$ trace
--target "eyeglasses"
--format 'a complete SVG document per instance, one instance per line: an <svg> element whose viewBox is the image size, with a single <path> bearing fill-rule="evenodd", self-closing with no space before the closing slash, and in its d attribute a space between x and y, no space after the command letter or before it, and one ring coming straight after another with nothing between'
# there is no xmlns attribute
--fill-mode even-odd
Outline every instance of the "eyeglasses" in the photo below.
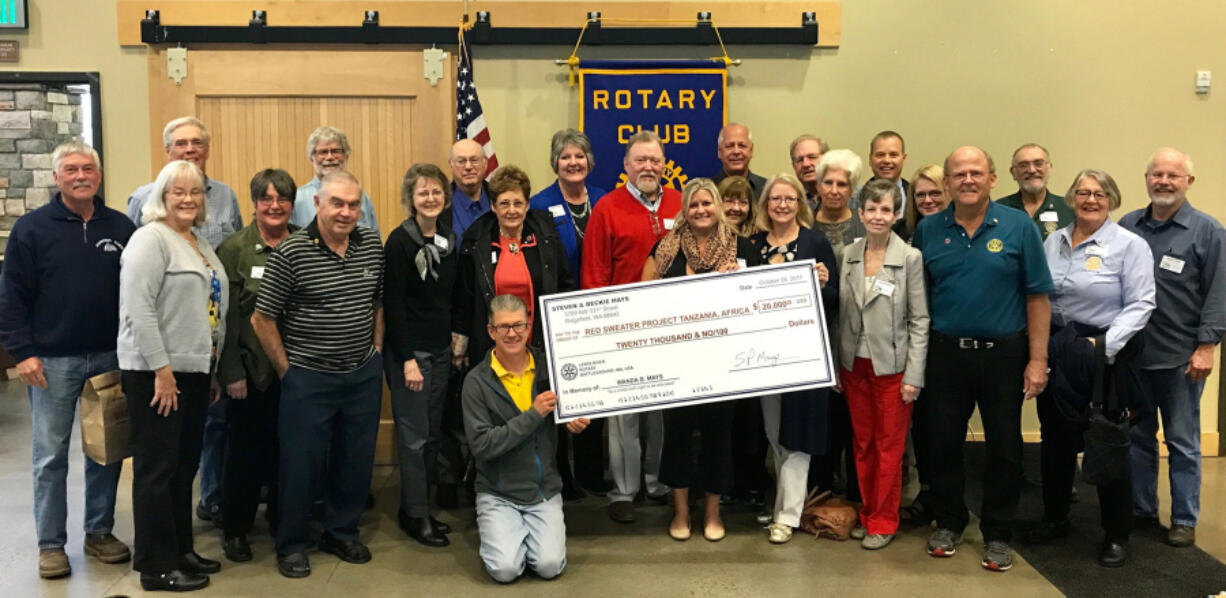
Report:
<svg viewBox="0 0 1226 598"><path fill-rule="evenodd" d="M1147 179L1157 181L1170 180L1173 182L1183 178L1187 178L1189 175L1184 174L1161 172L1147 172L1146 175Z"/></svg>
<svg viewBox="0 0 1226 598"><path fill-rule="evenodd" d="M458 166L472 165L475 166L479 165L483 157L471 157L467 158L463 157L457 157L452 159L452 163Z"/></svg>
<svg viewBox="0 0 1226 598"><path fill-rule="evenodd" d="M798 197L780 196L768 196L768 202L772 204L793 205L798 203Z"/></svg>
<svg viewBox="0 0 1226 598"><path fill-rule="evenodd" d="M1074 193L1077 198L1082 199L1088 199L1092 197L1097 200L1107 200L1110 196L1106 193L1102 191L1091 191L1087 189L1077 189Z"/></svg>
<svg viewBox="0 0 1226 598"><path fill-rule="evenodd" d="M925 192L915 192L915 199L918 200L932 199L934 200L943 198L943 191L937 190Z"/></svg>
<svg viewBox="0 0 1226 598"><path fill-rule="evenodd" d="M205 197L205 190L201 188L189 190L178 189L168 190L165 195L177 200L181 200L189 196L195 199L199 199Z"/></svg>
<svg viewBox="0 0 1226 598"><path fill-rule="evenodd" d="M318 148L313 151L314 156L345 156L345 151L341 148Z"/></svg>
<svg viewBox="0 0 1226 598"><path fill-rule="evenodd" d="M514 208L515 209L524 209L529 203L521 201L500 201L494 204L496 209L503 210Z"/></svg>
<svg viewBox="0 0 1226 598"><path fill-rule="evenodd" d="M509 324L489 325L489 328L499 334L504 336L513 331L518 334L525 332L528 327L528 323L523 321Z"/></svg>
<svg viewBox="0 0 1226 598"><path fill-rule="evenodd" d="M1018 162L1013 165L1014 170L1027 171L1031 166L1037 170L1041 169L1049 163L1044 159L1037 159L1029 162L1024 161Z"/></svg>
<svg viewBox="0 0 1226 598"><path fill-rule="evenodd" d="M288 197L267 195L256 198L256 203L262 205L269 205L275 203L285 205L293 204L293 199Z"/></svg>
<svg viewBox="0 0 1226 598"><path fill-rule="evenodd" d="M207 146L208 142L200 138L193 138L191 139L178 139L173 141L172 146L178 149L184 149L190 146L200 148Z"/></svg>

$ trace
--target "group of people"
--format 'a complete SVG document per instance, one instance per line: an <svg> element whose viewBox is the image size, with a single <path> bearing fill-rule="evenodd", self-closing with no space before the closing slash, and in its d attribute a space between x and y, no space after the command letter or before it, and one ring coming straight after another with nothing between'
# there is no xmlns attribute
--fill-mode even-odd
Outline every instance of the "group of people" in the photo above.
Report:
<svg viewBox="0 0 1226 598"><path fill-rule="evenodd" d="M224 556L235 563L252 559L249 540L263 492L282 576L308 577L312 545L353 564L372 559L357 526L368 500L383 382L390 388L401 482L398 525L425 547L447 547L450 528L430 508L456 506L463 481L472 483L482 562L492 579L511 583L529 569L542 578L557 577L567 564L563 502L604 493L611 520L632 524L639 494L674 506L667 534L680 542L692 537L691 489L702 492L702 536L713 543L725 537L720 503L757 504L770 543L785 543L794 535L809 488L835 489L862 505L853 535L869 551L886 547L899 531L904 452L911 437L921 493L903 512L934 529L926 544L932 557L953 556L968 522L963 447L971 413L979 407L988 454L981 519L984 568L1001 572L1012 567L1011 532L1022 479L1021 405L1035 398L1042 427L1043 521L1027 539L1047 542L1069 534L1069 502L1088 412L1131 430L1131 474L1097 485L1105 533L1099 563L1122 566L1134 522L1157 525L1157 423L1160 416L1171 461L1171 545L1193 544L1200 482L1199 397L1226 327L1226 240L1220 224L1188 203L1186 192L1194 180L1191 158L1175 149L1159 149L1145 167L1149 206L1112 221L1122 198L1113 177L1099 170L1080 170L1063 198L1048 191L1050 156L1039 144L1023 144L1010 159L1018 193L992 202L997 174L990 154L969 145L903 179L906 156L902 135L884 130L868 144L872 178L862 184L863 159L804 134L788 148L795 172L765 178L750 171L754 143L745 125L726 124L715 148L723 169L676 190L664 186L664 144L649 130L628 139L623 160L627 184L607 193L588 182L596 157L585 134L566 128L551 138L550 163L558 179L536 192L523 170L505 165L487 177L482 145L463 139L451 148L448 174L431 163L412 164L400 187L406 219L382 239L369 195L344 167L352 151L344 132L324 126L312 133L305 147L317 177L300 188L284 170L262 169L250 181L252 220L244 228L234 190L205 174L211 141L204 123L186 116L164 127L167 163L154 181L132 193L126 218L98 197L102 167L94 150L73 140L53 152L56 197L16 222L0 283L0 338L29 388L34 430L35 517L43 578L68 576L65 487L69 440L77 398L88 377L119 368L132 422L134 551L111 534L120 464L85 463L85 553L112 564L132 559L145 590L203 589L221 565L194 552L191 486L199 468L202 494L195 513L222 528ZM839 374L837 386L555 425L536 299L552 293L813 259ZM312 540L311 519L320 520L324 534Z"/></svg>

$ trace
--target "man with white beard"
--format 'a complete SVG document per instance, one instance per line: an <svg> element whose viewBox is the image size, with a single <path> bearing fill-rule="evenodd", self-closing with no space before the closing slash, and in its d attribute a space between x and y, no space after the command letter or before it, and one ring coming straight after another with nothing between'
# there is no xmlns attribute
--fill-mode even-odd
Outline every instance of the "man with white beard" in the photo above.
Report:
<svg viewBox="0 0 1226 598"><path fill-rule="evenodd" d="M1019 186L1019 190L1015 193L995 200L1001 205L1025 211L1037 225L1044 240L1053 232L1070 224L1074 218L1074 214L1062 196L1053 193L1047 188L1052 165L1047 150L1036 143L1026 143L1013 152L1010 173Z"/></svg>
<svg viewBox="0 0 1226 598"><path fill-rule="evenodd" d="M584 239L581 269L581 289L598 288L641 281L644 262L654 245L671 230L682 204L678 190L662 187L662 179L665 160L662 142L654 132L644 130L629 138L623 163L628 182L599 200L593 209ZM615 488L608 493L610 518L617 522L632 523L635 519L633 502L640 488L640 474L646 481L648 497L660 501L667 497L668 487L658 481L663 438L663 420L660 410L613 417L609 421L609 459ZM646 455L640 445L640 433L646 435Z"/></svg>
<svg viewBox="0 0 1226 598"><path fill-rule="evenodd" d="M294 202L294 209L289 222L300 228L305 227L315 220L316 214L314 199L319 192L320 182L326 175L334 171L343 171L351 154L351 147L344 132L334 127L324 125L318 128L309 136L306 146L308 158L311 162L316 174L311 181L298 188ZM363 190L360 214L357 224L371 229L378 238L382 239L372 200Z"/></svg>
<svg viewBox="0 0 1226 598"><path fill-rule="evenodd" d="M1196 209L1187 201L1186 192L1195 180L1191 158L1174 148L1161 148L1151 156L1144 176L1151 205L1123 216L1118 224L1142 237L1152 249L1158 303L1144 330L1144 345L1140 358L1142 390L1148 399L1148 405L1131 407L1139 415L1132 421L1131 444L1133 513L1140 526L1158 527L1157 477L1158 473L1157 416L1161 416L1165 443L1169 451L1169 472L1171 492L1171 523L1166 542L1176 548L1194 545L1201 483L1200 420L1200 399L1206 379L1214 368L1214 351L1226 332L1226 232L1216 219Z"/></svg>

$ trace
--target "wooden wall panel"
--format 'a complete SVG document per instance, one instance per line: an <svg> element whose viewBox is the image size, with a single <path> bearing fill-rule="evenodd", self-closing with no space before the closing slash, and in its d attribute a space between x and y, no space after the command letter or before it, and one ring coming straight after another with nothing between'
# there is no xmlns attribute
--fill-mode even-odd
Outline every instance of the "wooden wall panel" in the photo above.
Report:
<svg viewBox="0 0 1226 598"><path fill-rule="evenodd" d="M306 139L317 126L328 124L344 130L353 149L347 167L360 181L374 202L380 226L385 235L403 219L399 188L404 172L412 162L411 154L413 98L329 97L228 97L202 96L197 99L197 114L210 128L212 140L209 164L210 176L229 183L239 194L245 220L250 218L248 183L255 172L263 168L282 168L289 172L300 185L310 181L315 174L306 156Z"/></svg>

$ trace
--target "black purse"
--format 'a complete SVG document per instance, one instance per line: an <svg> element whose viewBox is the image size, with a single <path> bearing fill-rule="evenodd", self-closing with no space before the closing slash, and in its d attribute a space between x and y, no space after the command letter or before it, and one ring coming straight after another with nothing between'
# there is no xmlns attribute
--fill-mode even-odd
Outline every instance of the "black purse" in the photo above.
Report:
<svg viewBox="0 0 1226 598"><path fill-rule="evenodd" d="M1128 479L1130 472L1130 441L1128 411L1120 407L1113 378L1106 377L1105 337L1100 335L1095 337L1094 383L1087 428L1084 433L1084 455L1082 465L1083 480L1090 485L1107 485Z"/></svg>

